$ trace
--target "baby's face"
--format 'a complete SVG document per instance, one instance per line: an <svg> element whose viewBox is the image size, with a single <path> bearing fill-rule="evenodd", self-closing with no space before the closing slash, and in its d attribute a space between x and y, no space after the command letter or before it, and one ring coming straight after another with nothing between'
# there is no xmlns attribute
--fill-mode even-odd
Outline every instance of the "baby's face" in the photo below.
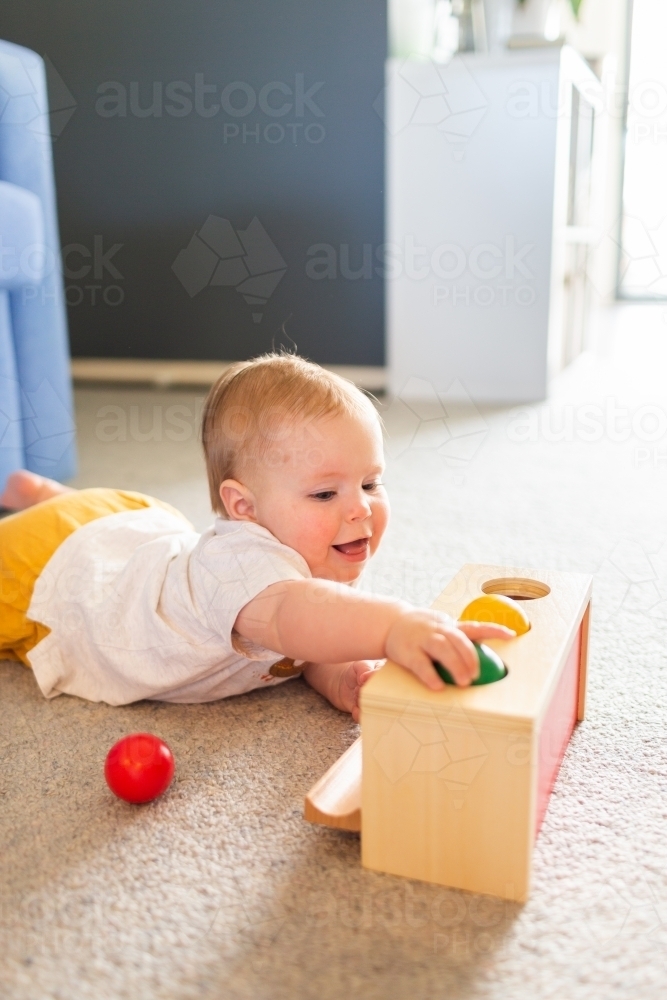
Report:
<svg viewBox="0 0 667 1000"><path fill-rule="evenodd" d="M254 497L254 519L273 533L280 541L298 551L306 561L314 577L351 583L358 578L369 559L377 549L388 523L389 505L381 479L384 469L382 432L379 422L372 414L362 417L338 414L284 428L264 459L243 478Z"/></svg>

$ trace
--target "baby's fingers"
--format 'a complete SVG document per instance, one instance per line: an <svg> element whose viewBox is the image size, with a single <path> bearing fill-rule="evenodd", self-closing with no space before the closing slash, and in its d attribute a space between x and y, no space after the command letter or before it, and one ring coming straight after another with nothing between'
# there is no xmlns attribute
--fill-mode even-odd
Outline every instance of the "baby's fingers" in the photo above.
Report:
<svg viewBox="0 0 667 1000"><path fill-rule="evenodd" d="M435 670L431 657L421 650L417 649L412 652L409 657L401 658L400 662L402 666L412 673L424 684L432 690L439 691L443 689L445 685Z"/></svg>
<svg viewBox="0 0 667 1000"><path fill-rule="evenodd" d="M471 683L479 674L479 661L475 650L470 640L460 631L454 628L450 628L443 633L434 634L429 640L426 649L433 660L437 660L449 671L457 685L465 686Z"/></svg>
<svg viewBox="0 0 667 1000"><path fill-rule="evenodd" d="M466 621L456 623L456 627L470 639L476 641L480 641L484 639L506 639L513 638L517 635L515 631L499 624L482 622Z"/></svg>

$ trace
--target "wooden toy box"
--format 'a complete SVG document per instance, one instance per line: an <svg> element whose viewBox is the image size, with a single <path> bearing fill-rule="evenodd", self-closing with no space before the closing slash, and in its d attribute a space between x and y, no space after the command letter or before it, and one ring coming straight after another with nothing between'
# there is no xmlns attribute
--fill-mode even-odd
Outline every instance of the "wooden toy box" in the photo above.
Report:
<svg viewBox="0 0 667 1000"><path fill-rule="evenodd" d="M584 718L591 578L583 575L468 564L459 572L432 606L457 618L470 601L484 593L500 593L520 600L531 625L529 632L510 640L487 642L500 654L508 669L507 677L493 684L463 689L449 686L442 692L431 692L404 669L389 661L361 690L362 736L313 788L306 799L305 815L308 820L350 830L361 830L362 864L370 869L519 901L529 894L532 851L567 744L577 721Z"/></svg>
<svg viewBox="0 0 667 1000"><path fill-rule="evenodd" d="M431 692L405 670L389 662L362 688L361 709L363 744L361 815L362 865L380 871L515 900L525 900L529 892L532 850L571 732L584 713L591 579L582 575L467 565L460 571L432 606L456 617L470 600L486 591L521 598L532 628L525 634L509 641L489 641L508 667L508 676L493 684L465 689L449 687L444 692Z"/></svg>

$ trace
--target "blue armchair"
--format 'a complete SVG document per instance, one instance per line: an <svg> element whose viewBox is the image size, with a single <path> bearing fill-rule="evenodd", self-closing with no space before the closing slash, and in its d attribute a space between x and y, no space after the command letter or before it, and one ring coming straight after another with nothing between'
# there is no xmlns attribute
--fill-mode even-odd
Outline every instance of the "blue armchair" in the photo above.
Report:
<svg viewBox="0 0 667 1000"><path fill-rule="evenodd" d="M76 455L66 318L60 255L44 60L28 49L0 40L0 490L10 472L21 467L63 481L74 475Z"/></svg>

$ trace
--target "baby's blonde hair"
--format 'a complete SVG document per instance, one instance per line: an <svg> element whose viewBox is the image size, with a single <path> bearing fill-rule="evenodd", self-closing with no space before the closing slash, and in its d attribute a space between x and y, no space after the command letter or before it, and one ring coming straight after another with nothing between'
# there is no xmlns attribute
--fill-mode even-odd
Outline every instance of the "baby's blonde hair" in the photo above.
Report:
<svg viewBox="0 0 667 1000"><path fill-rule="evenodd" d="M227 517L219 492L220 484L227 479L238 479L249 462L261 460L287 427L300 419L312 419L342 413L366 418L371 414L378 420L378 415L369 398L351 382L295 354L274 352L231 365L212 387L205 401L202 420L202 438L212 507L221 517Z"/></svg>

